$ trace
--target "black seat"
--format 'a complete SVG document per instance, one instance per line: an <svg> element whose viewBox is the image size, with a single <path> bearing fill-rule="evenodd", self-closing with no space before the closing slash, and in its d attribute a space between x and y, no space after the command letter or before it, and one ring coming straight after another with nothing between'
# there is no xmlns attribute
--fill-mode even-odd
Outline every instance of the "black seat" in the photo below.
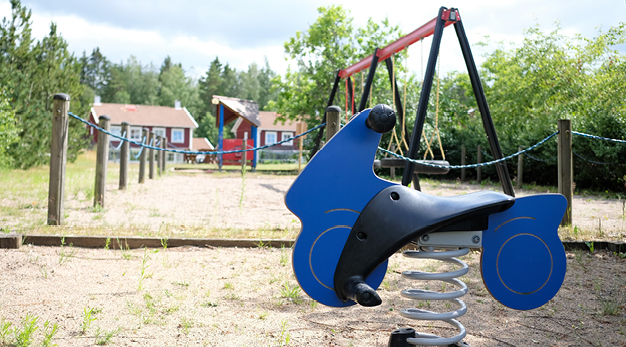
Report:
<svg viewBox="0 0 626 347"><path fill-rule="evenodd" d="M365 207L352 228L337 265L334 277L335 291L342 300L352 299L365 306L372 306L380 304L379 296L363 280L378 266L412 240L434 231L457 230L477 230L475 229L457 229L463 226L472 226L481 230L487 229L488 215L506 210L514 204L515 198L498 192L487 191L449 197L433 196L403 186L396 185L387 188L378 193Z"/></svg>

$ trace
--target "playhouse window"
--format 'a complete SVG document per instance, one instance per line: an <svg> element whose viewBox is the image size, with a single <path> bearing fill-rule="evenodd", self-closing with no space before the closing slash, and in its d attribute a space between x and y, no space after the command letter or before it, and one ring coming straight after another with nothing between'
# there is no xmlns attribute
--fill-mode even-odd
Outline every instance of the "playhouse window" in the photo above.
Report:
<svg viewBox="0 0 626 347"><path fill-rule="evenodd" d="M277 133L275 132L266 132L265 135L265 145L271 145L276 143L277 141Z"/></svg>
<svg viewBox="0 0 626 347"><path fill-rule="evenodd" d="M142 141L141 134L142 136L142 128L140 127L132 127L130 130L130 139L134 141Z"/></svg>
<svg viewBox="0 0 626 347"><path fill-rule="evenodd" d="M172 129L171 134L171 142L174 143L184 143L184 130L182 129Z"/></svg>
<svg viewBox="0 0 626 347"><path fill-rule="evenodd" d="M291 132L282 132L281 139L281 141L283 141L293 137L293 133ZM284 146L292 146L293 144L293 140L288 141L281 144Z"/></svg>
<svg viewBox="0 0 626 347"><path fill-rule="evenodd" d="M115 135L119 136L123 135L121 133L121 126L111 126L110 128L110 132ZM117 141L117 138L112 138L111 141Z"/></svg>
<svg viewBox="0 0 626 347"><path fill-rule="evenodd" d="M153 128L152 131L158 138L158 136L165 137L165 129L163 128Z"/></svg>

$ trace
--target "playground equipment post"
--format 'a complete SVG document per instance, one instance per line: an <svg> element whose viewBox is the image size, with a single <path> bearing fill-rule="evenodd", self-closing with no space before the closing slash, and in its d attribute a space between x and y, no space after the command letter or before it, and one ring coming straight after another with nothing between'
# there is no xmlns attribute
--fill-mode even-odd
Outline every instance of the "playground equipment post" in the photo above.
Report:
<svg viewBox="0 0 626 347"><path fill-rule="evenodd" d="M119 186L119 190L125 190L128 182L128 176L129 154L129 142L124 140L120 148L120 169ZM127 122L121 122L121 132L125 138L129 138L130 130L130 124Z"/></svg>
<svg viewBox="0 0 626 347"><path fill-rule="evenodd" d="M479 144L477 147L477 164L480 164L482 161L482 154L481 147ZM479 165L479 167L477 167L477 184L480 184L482 177L482 169Z"/></svg>
<svg viewBox="0 0 626 347"><path fill-rule="evenodd" d="M463 146L461 148L461 165L464 166L465 166L466 162L466 148L467 147ZM465 168L462 168L461 171L461 176L460 178L461 182L464 182L466 178L466 172Z"/></svg>
<svg viewBox="0 0 626 347"><path fill-rule="evenodd" d="M144 148L141 149L140 159L139 174L139 178L138 183L142 184L145 183L145 174L147 150ZM144 138L147 142L148 134L148 130L144 128L143 130L142 128L142 142Z"/></svg>
<svg viewBox="0 0 626 347"><path fill-rule="evenodd" d="M149 179L154 179L155 175L155 156L154 149L150 148L148 152L149 158L148 157L149 163ZM154 133L150 131L149 136L148 141L147 141L150 146L155 146L156 142L156 137Z"/></svg>
<svg viewBox="0 0 626 347"><path fill-rule="evenodd" d="M70 105L70 96L66 94L60 93L53 96L52 129L49 184L48 211L47 221L48 225L61 225L63 221L64 185L67 156L69 118L68 113Z"/></svg>
<svg viewBox="0 0 626 347"><path fill-rule="evenodd" d="M98 206L104 207L104 198L106 190L106 184L107 166L109 154L109 135L103 132L98 132L97 148L96 169L94 195L94 207ZM99 118L99 126L106 131L110 131L110 117L102 114Z"/></svg>
<svg viewBox="0 0 626 347"><path fill-rule="evenodd" d="M327 119L326 130L326 142L330 141L330 140L340 129L340 118L341 108L337 106L329 106L326 110Z"/></svg>
<svg viewBox="0 0 626 347"><path fill-rule="evenodd" d="M518 157L517 176L517 189L522 188L523 178L523 154L519 154ZM522 146L518 146L518 151L521 152L522 150Z"/></svg>
<svg viewBox="0 0 626 347"><path fill-rule="evenodd" d="M246 169L247 153L245 150L247 149L248 132L244 132L243 140L242 141L242 145L241 149L244 150L242 153L242 175L245 175Z"/></svg>
<svg viewBox="0 0 626 347"><path fill-rule="evenodd" d="M567 209L560 225L565 226L572 224L572 208L573 186L573 169L572 146L572 141L571 120L567 119L560 119L557 126L559 132L558 137L558 192L563 195L564 195L567 200Z"/></svg>

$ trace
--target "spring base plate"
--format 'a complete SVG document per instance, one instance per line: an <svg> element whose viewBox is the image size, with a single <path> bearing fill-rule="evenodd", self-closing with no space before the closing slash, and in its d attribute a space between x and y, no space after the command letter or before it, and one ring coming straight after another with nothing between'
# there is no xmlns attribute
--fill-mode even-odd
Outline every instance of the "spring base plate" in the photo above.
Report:
<svg viewBox="0 0 626 347"><path fill-rule="evenodd" d="M407 338L411 338L420 337L418 333L412 328L400 328L392 332L389 340L388 347L410 347L415 346L407 342ZM451 345L448 345L448 347L472 347L467 343L462 341Z"/></svg>

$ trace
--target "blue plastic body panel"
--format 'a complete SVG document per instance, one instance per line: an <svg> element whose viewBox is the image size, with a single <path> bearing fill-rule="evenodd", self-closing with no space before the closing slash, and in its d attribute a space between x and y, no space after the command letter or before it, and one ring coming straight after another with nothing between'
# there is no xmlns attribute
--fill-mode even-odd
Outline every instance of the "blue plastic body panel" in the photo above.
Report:
<svg viewBox="0 0 626 347"><path fill-rule="evenodd" d="M381 179L374 174L372 166L381 136L364 125L370 110L368 109L357 115L345 126L316 154L294 182L285 197L286 206L302 221L302 229L296 240L293 253L293 266L296 277L302 289L312 298L325 305L340 307L354 305L354 301L341 301L335 294L333 280L336 266L352 226L367 203L379 192L394 183ZM365 281L373 288L378 288L384 277L387 266L386 260Z"/></svg>
<svg viewBox="0 0 626 347"><path fill-rule="evenodd" d="M562 285L566 271L566 258L564 249L558 234L558 228L567 207L566 198L559 194L543 194L518 198L513 206L506 211L489 216L489 230L483 232L483 251L481 261L481 269L484 283L494 298L507 307L519 310L529 310L542 306L555 296Z"/></svg>

